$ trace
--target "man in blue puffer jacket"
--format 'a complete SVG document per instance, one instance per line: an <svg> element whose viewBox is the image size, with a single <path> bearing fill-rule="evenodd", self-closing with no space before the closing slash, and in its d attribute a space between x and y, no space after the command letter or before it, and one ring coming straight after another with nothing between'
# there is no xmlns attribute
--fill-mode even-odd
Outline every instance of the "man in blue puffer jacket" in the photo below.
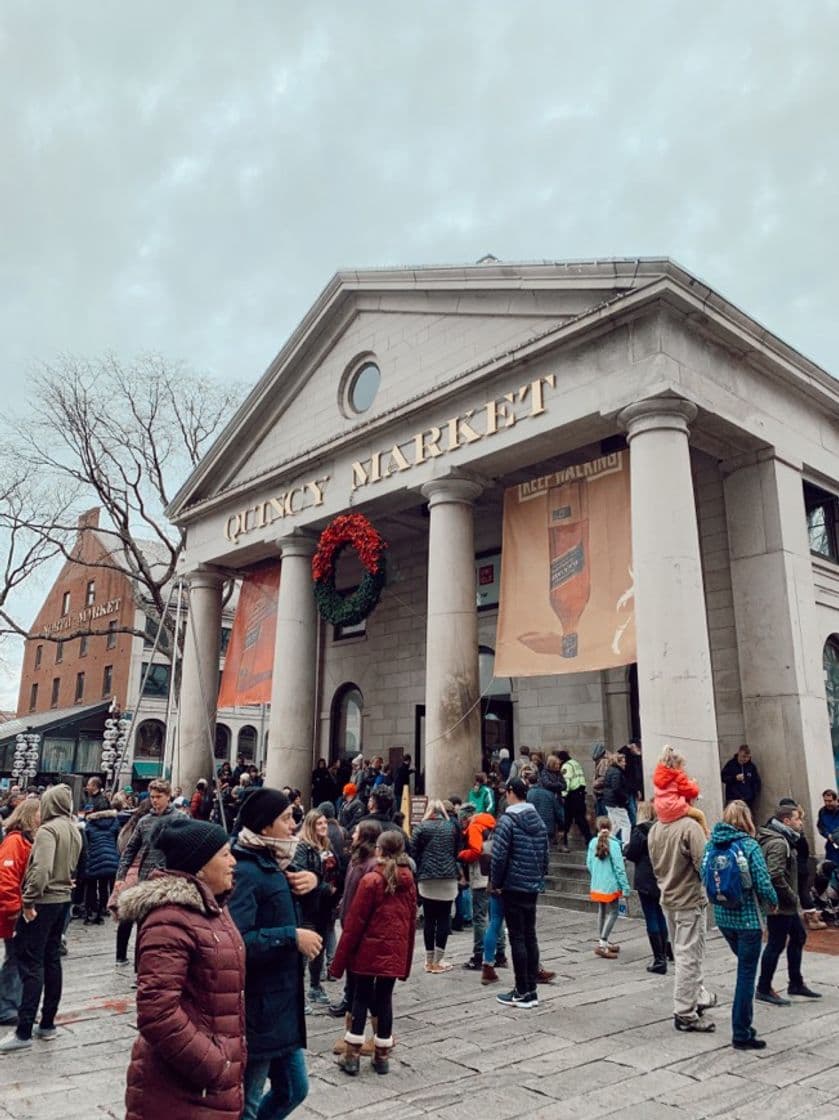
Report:
<svg viewBox="0 0 839 1120"><path fill-rule="evenodd" d="M516 778L506 784L507 809L498 821L494 832L490 877L492 889L501 891L514 967L515 987L511 992L496 997L501 1004L529 1008L538 1006L537 987L539 967L539 948L536 933L536 910L538 895L544 888L549 858L549 844L547 830L535 807L527 801L527 790L523 780Z"/></svg>

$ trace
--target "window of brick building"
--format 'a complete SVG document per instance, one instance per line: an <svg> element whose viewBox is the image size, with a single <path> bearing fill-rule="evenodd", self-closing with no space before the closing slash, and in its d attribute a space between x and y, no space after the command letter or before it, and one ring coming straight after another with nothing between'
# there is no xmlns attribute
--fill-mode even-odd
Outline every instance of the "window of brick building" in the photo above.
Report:
<svg viewBox="0 0 839 1120"><path fill-rule="evenodd" d="M56 644L55 664L59 664L63 662L63 650L64 642L59 640Z"/></svg>
<svg viewBox="0 0 839 1120"><path fill-rule="evenodd" d="M62 606L61 615L62 617L68 614L70 610L70 592L66 591L63 595L62 602Z"/></svg>
<svg viewBox="0 0 839 1120"><path fill-rule="evenodd" d="M51 698L50 704L52 708L56 708L58 705L60 690L60 678L58 677L52 679Z"/></svg>
<svg viewBox="0 0 839 1120"><path fill-rule="evenodd" d="M108 630L106 642L106 649L112 649L116 647L116 642L117 638L116 631L117 621L111 621L108 625Z"/></svg>
<svg viewBox="0 0 839 1120"><path fill-rule="evenodd" d="M85 679L85 672L79 672L76 677L75 698L76 703L80 702L84 697Z"/></svg>
<svg viewBox="0 0 839 1120"><path fill-rule="evenodd" d="M102 694L104 698L112 692L113 682L113 665L105 665L103 672Z"/></svg>
<svg viewBox="0 0 839 1120"><path fill-rule="evenodd" d="M150 669L147 663L142 663L142 679L146 680L142 695L148 696L166 698L169 692L170 678L170 666L166 664L152 664Z"/></svg>
<svg viewBox="0 0 839 1120"><path fill-rule="evenodd" d="M88 635L82 635L80 638L80 644L79 653L80 657L85 657L88 653L88 647L89 639Z"/></svg>
<svg viewBox="0 0 839 1120"><path fill-rule="evenodd" d="M38 683L33 683L30 688L29 711L34 710L37 704L38 688Z"/></svg>
<svg viewBox="0 0 839 1120"><path fill-rule="evenodd" d="M95 581L93 580L87 581L86 590L85 606L92 606L95 602Z"/></svg>
<svg viewBox="0 0 839 1120"><path fill-rule="evenodd" d="M42 644L36 647L35 655L34 668L36 669L40 668L42 660L43 648Z"/></svg>

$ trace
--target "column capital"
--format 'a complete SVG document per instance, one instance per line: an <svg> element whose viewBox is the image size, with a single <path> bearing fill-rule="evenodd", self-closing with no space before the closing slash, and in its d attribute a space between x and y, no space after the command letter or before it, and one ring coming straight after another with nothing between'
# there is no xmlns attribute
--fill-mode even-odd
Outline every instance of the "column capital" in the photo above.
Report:
<svg viewBox="0 0 839 1120"><path fill-rule="evenodd" d="M618 415L618 424L627 432L627 439L631 442L634 437L645 432L656 430L672 430L688 434L690 425L696 417L698 412L697 406L691 402L680 398L658 397L636 402L624 408Z"/></svg>
<svg viewBox="0 0 839 1120"><path fill-rule="evenodd" d="M225 581L225 574L218 569L208 565L200 565L194 569L183 574L191 590L197 589L218 590L222 587Z"/></svg>
<svg viewBox="0 0 839 1120"><path fill-rule="evenodd" d="M300 532L295 532L286 536L277 539L274 543L282 558L295 557L302 557L310 559L315 553L317 546L317 538Z"/></svg>
<svg viewBox="0 0 839 1120"><path fill-rule="evenodd" d="M421 493L427 500L430 509L437 505L454 503L472 506L484 489L482 484L474 479L460 476L445 476L431 481L421 486Z"/></svg>

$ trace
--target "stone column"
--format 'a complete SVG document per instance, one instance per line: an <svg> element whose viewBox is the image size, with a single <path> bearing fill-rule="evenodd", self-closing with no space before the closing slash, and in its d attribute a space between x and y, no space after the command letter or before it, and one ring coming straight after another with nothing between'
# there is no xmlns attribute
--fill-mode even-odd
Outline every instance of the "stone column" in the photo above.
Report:
<svg viewBox="0 0 839 1120"><path fill-rule="evenodd" d="M822 662L824 636L819 627L800 464L786 463L769 450L748 462L728 466L724 486L743 709L747 740L762 778L761 820L781 797L793 796L805 806L810 830L822 803L821 790L835 785Z"/></svg>
<svg viewBox="0 0 839 1120"><path fill-rule="evenodd" d="M698 412L694 404L675 398L653 398L630 405L620 413L619 421L626 431L630 446L633 562L640 713L646 789L652 789L651 775L662 746L668 742L686 756L688 772L699 781L704 796L700 806L712 822L722 812L718 743L706 610L687 428Z"/></svg>
<svg viewBox="0 0 839 1120"><path fill-rule="evenodd" d="M312 768L315 719L316 665L318 622L312 585L311 560L317 542L302 535L290 535L277 542L282 558L279 590L266 773L266 785L277 788L287 785L301 790L308 802Z"/></svg>
<svg viewBox="0 0 839 1120"><path fill-rule="evenodd" d="M602 672L605 710L605 719L607 731L607 743L616 747L628 742L631 735L631 691L627 667L623 666L618 668L608 669Z"/></svg>
<svg viewBox="0 0 839 1120"><path fill-rule="evenodd" d="M214 774L214 752L218 689L223 576L214 570L200 568L186 576L189 591L178 715L178 734L174 751L172 785L180 785L186 796L191 795L199 778L211 778Z"/></svg>
<svg viewBox="0 0 839 1120"><path fill-rule="evenodd" d="M482 487L472 480L450 477L430 482L421 488L428 501L430 517L429 536L425 737L426 793L432 798L444 799L455 793L465 798L481 762L480 737L478 638L475 575L473 505Z"/></svg>

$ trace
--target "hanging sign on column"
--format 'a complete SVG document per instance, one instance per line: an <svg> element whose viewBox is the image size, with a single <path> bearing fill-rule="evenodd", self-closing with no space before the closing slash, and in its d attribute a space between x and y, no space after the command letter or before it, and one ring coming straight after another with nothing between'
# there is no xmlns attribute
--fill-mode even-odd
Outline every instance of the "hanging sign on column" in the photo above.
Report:
<svg viewBox="0 0 839 1120"><path fill-rule="evenodd" d="M279 561L271 561L249 571L243 579L221 681L218 702L219 708L270 702L276 628L277 607L281 565Z"/></svg>
<svg viewBox="0 0 839 1120"><path fill-rule="evenodd" d="M629 664L636 660L631 539L629 451L622 450L521 483L505 491L500 596L495 672L503 676L538 676L597 670Z"/></svg>

